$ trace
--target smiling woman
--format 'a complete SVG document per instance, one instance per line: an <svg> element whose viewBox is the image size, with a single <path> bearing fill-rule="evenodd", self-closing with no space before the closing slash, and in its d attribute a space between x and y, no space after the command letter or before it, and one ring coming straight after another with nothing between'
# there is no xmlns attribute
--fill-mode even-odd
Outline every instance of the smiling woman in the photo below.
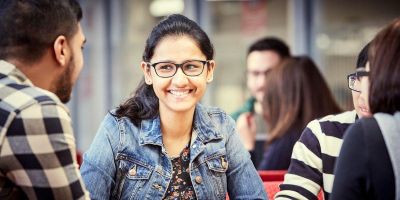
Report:
<svg viewBox="0 0 400 200"><path fill-rule="evenodd" d="M152 197L156 199L225 199L227 192L232 199L267 199L266 194L261 180L251 161L250 156L241 143L235 128L235 123L226 113L219 109L204 106L199 103L205 92L207 84L213 80L215 66L213 46L205 32L194 22L181 15L171 15L156 25L147 40L143 56L143 60L140 64L144 77L133 96L106 116L89 150L84 157L81 173L92 199L142 199L146 197Z"/></svg>

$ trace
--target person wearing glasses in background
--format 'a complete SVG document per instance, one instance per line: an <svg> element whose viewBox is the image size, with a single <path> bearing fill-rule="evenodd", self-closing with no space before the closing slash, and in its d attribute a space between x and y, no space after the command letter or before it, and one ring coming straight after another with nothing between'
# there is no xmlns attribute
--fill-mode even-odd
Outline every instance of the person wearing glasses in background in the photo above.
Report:
<svg viewBox="0 0 400 200"><path fill-rule="evenodd" d="M227 192L231 199L267 199L262 181L252 163L248 152L241 143L239 136L235 129L235 122L220 109L204 106L199 103L206 90L206 85L213 80L215 66L213 46L205 32L193 21L181 15L176 14L168 17L155 26L147 39L141 66L144 76L134 95L106 116L89 150L85 153L81 173L92 199L146 199L150 198L159 199L225 199Z"/></svg>
<svg viewBox="0 0 400 200"><path fill-rule="evenodd" d="M366 98L370 107L371 111L374 115L368 118L361 119L349 128L346 132L339 158L335 170L336 176L331 197L332 200L361 199L380 199L384 200L393 199L400 200L400 50L400 18L398 18L378 33L371 43L371 47L369 51L370 63L364 71L359 71L357 74L361 81L361 95Z"/></svg>
<svg viewBox="0 0 400 200"><path fill-rule="evenodd" d="M360 83L356 72L347 76L348 86L352 93L354 110L335 115L329 115L325 117L311 121L307 126L293 148L290 165L284 181L280 186L280 191L275 196L276 199L285 199L289 198L300 199L317 199L317 195L322 188L325 199L329 199L334 179L334 169L335 163L340 151L343 136L347 128L354 123L359 118L371 116L366 99L360 95ZM366 45L359 54L356 67L356 71L364 69L368 62L368 51L369 45Z"/></svg>

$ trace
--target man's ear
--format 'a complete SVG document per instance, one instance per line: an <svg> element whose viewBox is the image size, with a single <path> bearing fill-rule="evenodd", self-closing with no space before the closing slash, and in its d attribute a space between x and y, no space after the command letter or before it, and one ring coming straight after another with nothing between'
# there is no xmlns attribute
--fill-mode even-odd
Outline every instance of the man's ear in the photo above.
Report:
<svg viewBox="0 0 400 200"><path fill-rule="evenodd" d="M71 55L71 53L69 45L67 40L65 36L61 35L59 36L58 36L54 42L53 49L56 61L57 61L60 65L65 66L69 63L67 63Z"/></svg>
<svg viewBox="0 0 400 200"><path fill-rule="evenodd" d="M148 63L142 61L141 64L141 68L143 72L146 84L149 85L153 84L152 83L151 69L152 68L150 68Z"/></svg>

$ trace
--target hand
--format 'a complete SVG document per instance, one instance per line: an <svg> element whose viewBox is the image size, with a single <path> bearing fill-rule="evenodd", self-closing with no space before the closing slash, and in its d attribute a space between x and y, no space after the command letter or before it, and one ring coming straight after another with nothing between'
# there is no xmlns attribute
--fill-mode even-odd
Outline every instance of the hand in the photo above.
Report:
<svg viewBox="0 0 400 200"><path fill-rule="evenodd" d="M248 112L241 114L238 118L236 122L236 127L242 141L246 149L250 151L254 149L256 137L256 126L255 119L253 114L249 112Z"/></svg>

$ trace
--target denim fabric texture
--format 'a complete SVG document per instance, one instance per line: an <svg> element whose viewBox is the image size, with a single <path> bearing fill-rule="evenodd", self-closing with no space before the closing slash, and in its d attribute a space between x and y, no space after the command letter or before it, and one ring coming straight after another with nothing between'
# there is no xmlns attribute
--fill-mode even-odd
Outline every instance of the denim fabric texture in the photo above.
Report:
<svg viewBox="0 0 400 200"><path fill-rule="evenodd" d="M109 113L103 121L91 146L84 156L84 161L81 167L81 174L92 199L163 199L172 175L172 164L163 146L160 122L159 118L142 121L140 127L136 127L128 118L118 118ZM193 128L194 137L190 146L190 174L192 183L198 199L225 199L228 192L230 199L268 199L263 184L250 159L250 155L241 142L238 134L235 129L235 123L232 118L217 108L206 107L197 103L194 117Z"/></svg>

